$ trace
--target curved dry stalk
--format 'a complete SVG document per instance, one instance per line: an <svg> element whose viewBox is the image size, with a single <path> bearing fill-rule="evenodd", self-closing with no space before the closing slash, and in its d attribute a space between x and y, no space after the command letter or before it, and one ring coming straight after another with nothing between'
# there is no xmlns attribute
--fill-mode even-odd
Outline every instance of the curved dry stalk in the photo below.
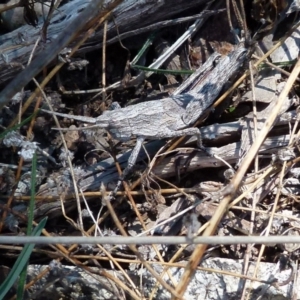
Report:
<svg viewBox="0 0 300 300"><path fill-rule="evenodd" d="M129 247L135 254L140 260L141 262L147 269L156 279L161 285L173 295L177 297L178 296L174 289L165 282L149 264L142 256L137 249L136 246L131 244ZM106 204L109 211L113 220L123 236L126 237L128 236L126 232L120 223L116 214L109 200L105 197ZM125 182L125 188L127 191L128 187L127 184ZM132 198L130 194L128 198Z"/></svg>
<svg viewBox="0 0 300 300"><path fill-rule="evenodd" d="M183 252L189 245L187 244L183 244L173 256L169 261L168 264L170 264L172 266L176 260L180 257ZM151 300L153 299L158 288L158 284L156 284L156 285L153 289L150 295L149 300ZM200 227L197 233L197 235L200 235L207 227L208 223L207 223ZM162 277L167 271L169 267L170 266L166 266L163 270L161 274ZM199 269L201 269L201 267L196 268Z"/></svg>
<svg viewBox="0 0 300 300"><path fill-rule="evenodd" d="M228 194L220 203L215 213L210 222L208 227L203 234L203 236L209 236L214 234L216 228L225 212L228 208L228 206L233 196L237 190L248 168L254 157L258 151L266 136L273 124L284 101L288 94L292 86L299 74L300 70L300 58L296 64L283 90L280 95L274 108L273 113L269 117L264 126L260 132L255 142L251 147L243 162L234 177L231 181L226 192ZM177 293L181 296L183 295L187 287L195 272L196 268L201 260L204 253L207 247L206 245L198 245L192 254L188 263L185 271L179 284L176 289Z"/></svg>

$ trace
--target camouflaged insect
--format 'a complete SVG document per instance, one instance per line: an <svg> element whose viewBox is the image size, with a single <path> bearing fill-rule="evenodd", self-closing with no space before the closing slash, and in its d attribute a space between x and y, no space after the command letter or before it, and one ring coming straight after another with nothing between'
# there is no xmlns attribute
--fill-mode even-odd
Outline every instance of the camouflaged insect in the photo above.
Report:
<svg viewBox="0 0 300 300"><path fill-rule="evenodd" d="M121 177L114 191L114 195L120 187L122 181L128 174L135 163L143 142L146 139L160 139L178 137L187 135L189 136L196 135L198 147L202 148L201 138L199 129L192 126L207 108L211 106L225 84L229 79L243 64L247 56L247 51L243 46L239 46L228 55L220 59L217 65L198 85L189 92L179 95L173 96L163 99L155 100L137 104L122 108L118 104L114 110L105 111L102 115L96 118L86 117L57 113L53 113L55 115L80 121L92 124L96 127L104 128L116 139L122 141L127 141L133 137L137 137L137 141L129 159L128 164ZM45 111L51 113L50 111Z"/></svg>

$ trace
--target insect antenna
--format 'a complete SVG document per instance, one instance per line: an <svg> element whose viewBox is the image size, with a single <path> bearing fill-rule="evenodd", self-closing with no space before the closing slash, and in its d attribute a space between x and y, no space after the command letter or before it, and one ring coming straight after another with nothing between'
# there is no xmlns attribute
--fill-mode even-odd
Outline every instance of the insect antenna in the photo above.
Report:
<svg viewBox="0 0 300 300"><path fill-rule="evenodd" d="M96 123L96 119L95 118L80 116L72 115L61 113L54 112L42 109L40 110L49 114L55 115L61 117L69 119L73 119L79 121L87 123L94 124Z"/></svg>

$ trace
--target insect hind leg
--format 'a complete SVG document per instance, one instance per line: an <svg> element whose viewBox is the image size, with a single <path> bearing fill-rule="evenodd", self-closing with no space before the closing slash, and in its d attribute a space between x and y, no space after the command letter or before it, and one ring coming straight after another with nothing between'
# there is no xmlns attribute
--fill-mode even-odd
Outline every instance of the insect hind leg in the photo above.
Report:
<svg viewBox="0 0 300 300"><path fill-rule="evenodd" d="M115 197L118 191L121 187L122 183L128 175L134 166L136 162L138 156L144 140L144 138L140 137L138 137L136 143L136 144L128 160L128 163L121 176L120 176L116 186L112 193L110 197L113 198Z"/></svg>

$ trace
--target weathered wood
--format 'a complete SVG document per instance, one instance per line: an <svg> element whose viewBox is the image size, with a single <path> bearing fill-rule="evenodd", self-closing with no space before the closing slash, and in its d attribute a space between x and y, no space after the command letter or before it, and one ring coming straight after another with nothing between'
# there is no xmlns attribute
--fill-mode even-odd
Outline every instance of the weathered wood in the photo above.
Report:
<svg viewBox="0 0 300 300"><path fill-rule="evenodd" d="M192 8L199 8L199 13L201 9L201 3L207 2L203 0L194 0L188 1L180 0L172 1L168 0L154 1L142 1L126 0L114 11L114 20L109 21L107 34L109 39L117 36L117 25L119 33L122 33L146 26L153 23L170 18L174 15L185 10ZM15 30L0 37L0 52L1 56L0 65L0 84L8 80L20 71L20 67L12 63L17 63L26 64L31 53L35 43L40 36L41 25L35 28L33 26L25 25ZM43 51L46 43L55 43L55 40L61 31L69 25L71 21L78 17L83 9L89 4L91 0L73 0L58 9L54 14L47 31L47 42L40 42L36 49L34 56ZM93 50L101 48L102 36L102 28L99 29L83 46L80 52L89 52ZM112 0L106 0L104 6L109 4ZM72 44L79 40L79 35Z"/></svg>

